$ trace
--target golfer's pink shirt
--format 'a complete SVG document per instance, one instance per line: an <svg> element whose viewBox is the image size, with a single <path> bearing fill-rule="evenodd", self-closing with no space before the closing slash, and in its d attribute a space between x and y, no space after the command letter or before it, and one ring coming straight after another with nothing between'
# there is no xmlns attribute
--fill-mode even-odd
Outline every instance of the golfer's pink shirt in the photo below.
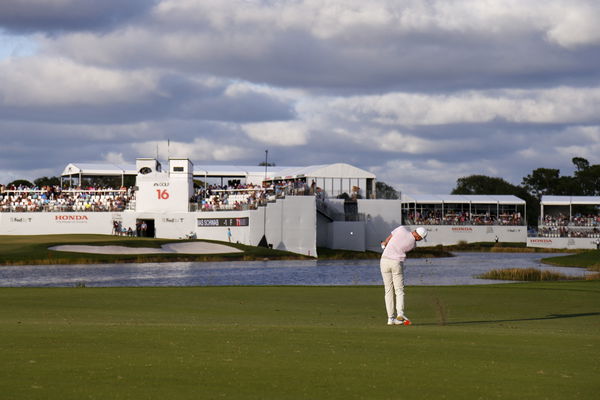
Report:
<svg viewBox="0 0 600 400"><path fill-rule="evenodd" d="M403 226L399 226L391 232L392 236L384 250L381 256L386 258L400 261L404 261L406 257L406 253L415 248L416 240L410 231Z"/></svg>

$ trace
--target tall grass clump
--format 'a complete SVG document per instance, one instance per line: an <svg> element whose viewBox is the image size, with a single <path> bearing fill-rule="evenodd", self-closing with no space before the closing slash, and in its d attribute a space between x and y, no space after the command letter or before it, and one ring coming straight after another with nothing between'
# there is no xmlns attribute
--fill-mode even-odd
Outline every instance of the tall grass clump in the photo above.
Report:
<svg viewBox="0 0 600 400"><path fill-rule="evenodd" d="M476 278L483 279L501 280L522 281L548 281L571 280L576 280L577 278L568 276L560 273L532 268L507 268L505 269L494 269L480 275L476 276Z"/></svg>

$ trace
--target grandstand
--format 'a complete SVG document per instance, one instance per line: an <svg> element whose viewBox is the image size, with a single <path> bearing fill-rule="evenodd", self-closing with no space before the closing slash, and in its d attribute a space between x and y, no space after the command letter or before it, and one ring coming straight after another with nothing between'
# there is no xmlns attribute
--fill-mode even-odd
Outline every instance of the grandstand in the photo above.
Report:
<svg viewBox="0 0 600 400"><path fill-rule="evenodd" d="M93 182L99 178L115 178L114 180L118 186L126 186L129 182L134 182L137 172L134 165L117 165L109 163L103 164L81 163L69 163L64 169L61 175L61 187L67 185L70 187L83 187L87 180L88 186L96 186Z"/></svg>
<svg viewBox="0 0 600 400"><path fill-rule="evenodd" d="M540 204L540 218L538 226L538 237L528 239L528 245L540 247L565 248L596 248L596 242L600 237L600 197L588 196L542 196Z"/></svg>
<svg viewBox="0 0 600 400"><path fill-rule="evenodd" d="M171 158L165 167L155 158L139 158L134 166L107 164L69 163L63 171L60 186L35 188L17 187L0 187L0 233L13 235L70 233L75 234L97 233L102 234L140 234L140 224L147 226L146 235L167 238L182 238L193 237L226 241L230 230L232 241L256 246L264 235L270 245L276 248L316 256L317 236L317 201L339 196L356 199L374 195L375 175L344 163L304 167L195 166L189 160ZM341 246L365 250L365 237L356 231L357 242L352 245L341 241ZM340 225L336 224L336 228L331 230L333 236ZM376 237L380 237L387 232L379 232Z"/></svg>
<svg viewBox="0 0 600 400"><path fill-rule="evenodd" d="M147 226L147 235L165 238L182 238L193 237L216 240L228 240L230 231L232 241L256 246L265 237L268 244L276 248L314 256L318 247L364 251L380 251L379 243L398 225L425 226L430 233L424 246L449 245L465 242L527 242L529 246L543 247L588 248L598 233L598 198L567 198L545 197L542 201L541 238L527 238L525 201L514 196L450 195L403 195L399 200L375 199L375 174L344 163L300 167L194 166L190 160L171 158L165 168L155 158L139 158L134 166L124 166L70 163L63 172L63 185L55 187L30 188L20 187L0 187L0 233L13 235L70 233L79 234L92 233L109 234L117 232L139 233L140 224ZM91 185L96 177L100 182L107 177L116 179L121 186ZM135 184L126 184L135 175Z"/></svg>
<svg viewBox="0 0 600 400"><path fill-rule="evenodd" d="M525 224L526 218L525 201L511 195L496 195L492 196L484 195L402 195L403 209L403 221L412 225L503 225L520 226Z"/></svg>
<svg viewBox="0 0 600 400"><path fill-rule="evenodd" d="M369 172L345 163L334 163L336 164L318 165L301 167L261 166L209 165L193 166L192 177L202 182L202 186L197 189L205 191L212 187L212 190L225 190L239 188L262 186L269 186L289 194L295 189L295 194L300 195L300 189L308 191L314 181L314 190L319 189L327 196L332 198L345 194L360 198L375 198L375 175ZM138 170L132 165L121 166L110 164L69 163L64 169L60 179L72 186L81 186L86 180L90 180L94 177L115 177L121 179L121 187L127 177L137 176ZM160 172L163 166L159 161L155 169Z"/></svg>
<svg viewBox="0 0 600 400"><path fill-rule="evenodd" d="M412 226L424 226L431 232L435 232L431 237L436 237L434 244L455 244L461 241L468 242L488 241L503 242L525 242L527 233L526 220L526 204L524 200L512 195L415 195L403 193L401 198L402 202L402 219L405 225Z"/></svg>
<svg viewBox="0 0 600 400"><path fill-rule="evenodd" d="M0 195L0 211L5 212L71 212L75 211L98 212L117 212L126 210L134 196L133 188L107 189L88 188L84 190L80 189L63 189L54 186L37 189L5 189Z"/></svg>

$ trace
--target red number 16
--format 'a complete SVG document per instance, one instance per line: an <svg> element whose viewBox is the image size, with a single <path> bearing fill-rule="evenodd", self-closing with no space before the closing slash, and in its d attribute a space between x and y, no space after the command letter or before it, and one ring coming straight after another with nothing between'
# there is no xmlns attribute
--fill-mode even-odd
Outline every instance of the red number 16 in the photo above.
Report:
<svg viewBox="0 0 600 400"><path fill-rule="evenodd" d="M162 199L166 200L167 199L169 198L169 194L167 190L166 189L160 190L162 189L157 189L157 195L159 200Z"/></svg>

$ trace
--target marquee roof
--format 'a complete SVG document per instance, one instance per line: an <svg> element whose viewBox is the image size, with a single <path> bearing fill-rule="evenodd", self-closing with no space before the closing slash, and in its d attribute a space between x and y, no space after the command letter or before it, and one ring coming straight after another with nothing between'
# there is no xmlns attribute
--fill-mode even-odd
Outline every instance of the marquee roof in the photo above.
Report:
<svg viewBox="0 0 600 400"><path fill-rule="evenodd" d="M219 176L228 177L245 177L251 175L259 175L264 176L265 172L265 166L248 166L226 165L194 165L194 176L203 177L201 176L221 177ZM267 169L268 175L274 172L282 170L287 167L268 166Z"/></svg>
<svg viewBox="0 0 600 400"><path fill-rule="evenodd" d="M301 177L314 178L375 178L375 175L369 172L345 163L337 163L333 164L317 165L300 167L280 166L267 166L267 177L269 180L278 179L292 179ZM120 166L115 164L105 163L69 163L62 172L62 176L77 175L81 174L83 175L110 176L133 175L137 175L136 166L133 164L124 165ZM212 177L235 177L264 176L265 172L265 166L208 165L194 165L193 175L199 177L209 176Z"/></svg>
<svg viewBox="0 0 600 400"><path fill-rule="evenodd" d="M377 177L372 173L345 163L335 163L331 164L316 165L301 167L284 167L278 171L271 171L268 175L268 180L277 179L291 179L300 177L315 178L343 178L374 179Z"/></svg>
<svg viewBox="0 0 600 400"><path fill-rule="evenodd" d="M459 203L466 204L470 203L479 204L512 204L525 205L525 201L513 195L450 195L442 194L438 195L432 194L420 194L414 195L408 194L402 194L402 201L406 203L433 204L438 204Z"/></svg>
<svg viewBox="0 0 600 400"><path fill-rule="evenodd" d="M541 203L543 205L600 205L600 196L542 196Z"/></svg>
<svg viewBox="0 0 600 400"><path fill-rule="evenodd" d="M136 166L133 164L119 165L107 163L69 163L62 172L61 176L79 175L80 174L87 176L93 175L98 176L110 176L133 175L137 175Z"/></svg>

